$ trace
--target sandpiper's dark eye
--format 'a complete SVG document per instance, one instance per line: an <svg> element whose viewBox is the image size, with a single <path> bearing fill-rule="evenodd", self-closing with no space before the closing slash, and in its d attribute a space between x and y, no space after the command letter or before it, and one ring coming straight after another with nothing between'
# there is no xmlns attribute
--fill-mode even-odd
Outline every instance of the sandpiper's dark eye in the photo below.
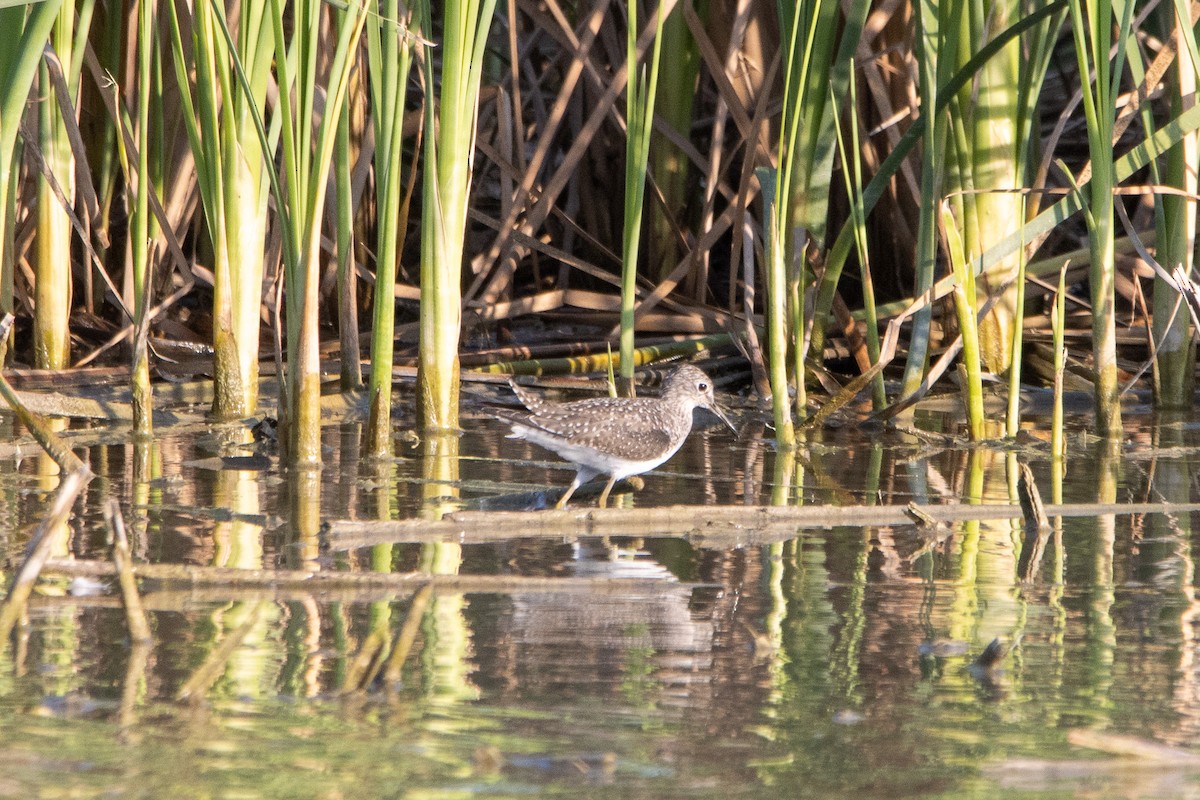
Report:
<svg viewBox="0 0 1200 800"><path fill-rule="evenodd" d="M708 384L702 381L696 385L698 389L703 392L708 390Z"/></svg>

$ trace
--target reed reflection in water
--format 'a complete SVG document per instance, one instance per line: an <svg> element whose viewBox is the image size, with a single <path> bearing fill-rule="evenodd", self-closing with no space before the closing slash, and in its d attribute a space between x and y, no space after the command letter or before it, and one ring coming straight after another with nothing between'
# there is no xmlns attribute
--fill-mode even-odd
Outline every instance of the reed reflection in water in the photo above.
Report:
<svg viewBox="0 0 1200 800"><path fill-rule="evenodd" d="M685 534L597 537L575 530L450 547L414 540L341 552L322 537L321 519L419 518L430 502L468 508L482 498L561 483L560 467L504 438L499 426L472 422L458 444L457 473L423 474L430 460L417 448L384 465L357 459L358 426L326 429L327 467L320 473L215 468L210 442L162 431L151 477L133 467L140 456L127 444L95 444L86 453L99 478L85 491L67 541L76 568L107 559L100 507L110 495L129 504L134 558L165 566L281 571L243 582L143 579L142 590L154 637L148 649L130 647L119 600L108 580L46 576L3 662L0 721L7 733L0 794L38 795L52 785L79 795L161 796L165 792L303 797L474 794L501 796L565 790L617 797L977 795L1070 792L1056 776L1081 768L1100 795L1186 797L1198 771L1191 752L1200 724L1192 513L1108 513L1058 520L1035 536L1009 518L940 525L900 524L774 531L772 541L706 538L700 547ZM1058 490L1045 452L958 447L953 441L841 430L814 435L785 470L761 440L715 429L699 433L624 504L637 508L691 502L696 530L712 522L704 504L757 505L772 501L869 505L1015 502L1013 470L1024 461L1047 496ZM1184 422L1134 427L1120 461L1083 451L1067 466L1063 501L1196 503L1196 432ZM33 462L8 462L0 486L6 550L12 564L48 487ZM994 638L1006 648L999 662L981 669L975 661Z"/></svg>

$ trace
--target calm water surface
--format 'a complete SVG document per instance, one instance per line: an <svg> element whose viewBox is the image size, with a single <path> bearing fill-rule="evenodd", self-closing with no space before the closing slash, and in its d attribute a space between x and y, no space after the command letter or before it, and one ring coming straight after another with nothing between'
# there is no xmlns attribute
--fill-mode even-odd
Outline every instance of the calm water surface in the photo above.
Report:
<svg viewBox="0 0 1200 800"><path fill-rule="evenodd" d="M421 570L544 579L502 594L386 590L354 593L144 584L154 639L149 647L131 647L119 598L108 584L45 578L16 639L0 656L0 797L75 798L442 798L560 796L593 798L1200 797L1200 623L1193 514L1108 515L1063 519L1039 542L1005 519L929 531L910 526L799 530L771 545L695 548L682 538L527 537L485 546L395 544L344 552L323 539L322 520L411 518L568 482L570 470L485 419L468 419L456 459L428 457L422 444L384 467L359 459L359 425L328 427L326 468L318 475L297 475L272 464L251 470L222 468L213 456L229 452L218 433L166 429L142 452L96 429L70 433L97 475L76 508L64 554L80 560L109 558L101 504L119 498L140 561L208 566L402 572ZM740 438L717 426L695 433L682 452L619 502L631 507L693 504L698 525L711 505L1011 502L1019 460L1029 463L1046 502L1200 502L1200 427L1134 418L1121 457L1109 460L1083 440L1078 419L1064 481L1056 482L1044 449L967 448L892 432L827 431L812 435L794 462L778 463L761 426L743 418ZM0 463L0 538L10 575L57 480L29 447ZM993 670L972 665L993 638L1008 650ZM922 427L949 430L948 421L929 417Z"/></svg>

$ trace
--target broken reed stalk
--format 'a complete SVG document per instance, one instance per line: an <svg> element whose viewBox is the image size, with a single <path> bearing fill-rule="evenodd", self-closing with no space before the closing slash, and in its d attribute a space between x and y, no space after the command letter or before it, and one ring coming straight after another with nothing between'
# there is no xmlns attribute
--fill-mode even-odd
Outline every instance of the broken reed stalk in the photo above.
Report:
<svg viewBox="0 0 1200 800"><path fill-rule="evenodd" d="M34 533L27 556L4 602L0 607L0 643L6 642L28 599L34 585L54 547L58 532L68 519L71 508L83 487L93 477L90 469L55 434L44 419L25 408L6 379L0 374L0 392L23 424L27 427L36 440L65 473L50 508ZM6 340L14 318L10 312L0 322L0 341Z"/></svg>
<svg viewBox="0 0 1200 800"><path fill-rule="evenodd" d="M871 367L852 380L836 395L823 404L821 408L802 423L805 428L814 429L822 425L837 411L851 401L880 375L885 367L892 361L898 350L901 327L904 323L923 308L951 292L953 286L947 285L940 288L936 286L929 292L919 297L890 321L882 341L879 355Z"/></svg>
<svg viewBox="0 0 1200 800"><path fill-rule="evenodd" d="M132 567L132 557L118 501L110 498L104 508L104 518L113 536L113 561L117 571L131 640L135 642L149 642L152 638L150 627L141 601Z"/></svg>

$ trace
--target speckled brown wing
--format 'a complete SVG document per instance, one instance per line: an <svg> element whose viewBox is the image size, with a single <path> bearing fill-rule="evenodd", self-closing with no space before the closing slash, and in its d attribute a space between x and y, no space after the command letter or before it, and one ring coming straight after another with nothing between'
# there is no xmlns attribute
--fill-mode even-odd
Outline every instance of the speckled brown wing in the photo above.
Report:
<svg viewBox="0 0 1200 800"><path fill-rule="evenodd" d="M652 460L668 451L673 440L670 429L672 420L655 400L596 398L561 404L543 403L538 410L519 423L582 446L592 448L600 452L632 461Z"/></svg>

